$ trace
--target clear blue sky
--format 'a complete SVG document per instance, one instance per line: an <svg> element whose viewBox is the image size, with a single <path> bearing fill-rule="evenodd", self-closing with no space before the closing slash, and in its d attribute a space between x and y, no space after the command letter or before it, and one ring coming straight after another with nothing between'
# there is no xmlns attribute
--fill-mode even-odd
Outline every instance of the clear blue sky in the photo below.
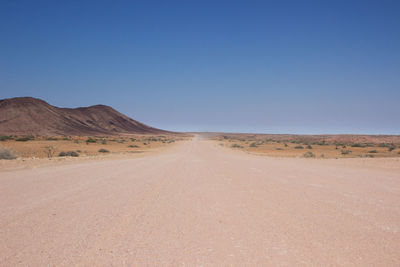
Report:
<svg viewBox="0 0 400 267"><path fill-rule="evenodd" d="M140 1L26 1L0 0L0 98L23 96L39 97L54 105L65 107L87 106L100 103L109 105L133 118L153 126L180 131L226 131L284 133L377 133L400 134L400 1L337 1Z"/></svg>

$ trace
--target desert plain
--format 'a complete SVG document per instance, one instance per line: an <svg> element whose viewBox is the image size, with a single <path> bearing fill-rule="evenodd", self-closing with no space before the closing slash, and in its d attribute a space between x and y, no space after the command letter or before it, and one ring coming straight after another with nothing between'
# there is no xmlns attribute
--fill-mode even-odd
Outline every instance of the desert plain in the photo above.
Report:
<svg viewBox="0 0 400 267"><path fill-rule="evenodd" d="M0 144L21 153L25 150L19 146L35 148L41 153L14 160L2 160L3 167L0 171L0 266L246 266L398 266L400 262L400 161L397 145L389 152L392 142L377 142L368 148L343 144L351 150L364 149L341 157L342 144L312 144L310 140L281 141L275 138L251 137L202 134L195 134L169 143L172 137L144 141L150 137L100 138L87 144L88 137L48 140L41 138L25 141L7 140ZM60 150L82 151L79 157L47 157L42 148L51 143ZM285 155L267 154L277 147L288 148ZM363 156L372 150L378 150L375 157ZM303 157L307 151L312 151L316 157ZM303 145L304 149L294 149L293 145ZM108 149L109 153L97 152L102 148ZM323 148L327 156L319 157ZM145 151L142 153L127 153L130 151ZM307 149L306 141L313 149ZM235 143L242 147L231 147Z"/></svg>

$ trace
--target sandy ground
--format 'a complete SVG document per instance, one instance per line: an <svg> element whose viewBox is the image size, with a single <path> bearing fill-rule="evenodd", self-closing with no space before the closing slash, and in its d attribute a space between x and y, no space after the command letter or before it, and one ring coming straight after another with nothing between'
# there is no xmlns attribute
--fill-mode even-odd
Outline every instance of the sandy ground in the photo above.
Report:
<svg viewBox="0 0 400 267"><path fill-rule="evenodd" d="M275 136L276 139L269 139L263 134L247 137L246 135L232 134L230 135L222 135L215 137L211 136L212 139L218 141L220 145L245 151L255 154L277 157L294 157L333 158L378 158L385 157L389 158L400 157L400 145L398 141L399 136L391 136L398 143L384 143L385 136L367 136L376 143L357 143L351 142L338 144L338 140L343 140L339 137L333 138L327 143L322 143L320 138L317 142L312 142L304 141L305 138L311 138L314 136L301 136L288 138L285 142L277 138L283 139L282 136ZM355 140L362 140L362 136L353 136Z"/></svg>
<svg viewBox="0 0 400 267"><path fill-rule="evenodd" d="M0 172L0 266L110 266L155 265L224 266L228 265L317 266L400 266L400 159L313 159L273 158L253 155L219 146L218 142L195 139L169 147L164 152L131 159L108 160L42 167L34 169Z"/></svg>

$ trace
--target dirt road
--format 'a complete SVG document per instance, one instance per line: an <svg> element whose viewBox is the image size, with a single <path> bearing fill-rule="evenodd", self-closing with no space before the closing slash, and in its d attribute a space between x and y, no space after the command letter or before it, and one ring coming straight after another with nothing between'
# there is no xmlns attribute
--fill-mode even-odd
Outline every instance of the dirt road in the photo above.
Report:
<svg viewBox="0 0 400 267"><path fill-rule="evenodd" d="M333 160L269 158L223 148L214 142L194 139L175 146L161 153L138 158L75 164L5 172L0 173L0 266L73 266L192 265L200 266L219 265L325 266L329 265L368 266L400 266L400 161L393 160L375 165L375 159Z"/></svg>

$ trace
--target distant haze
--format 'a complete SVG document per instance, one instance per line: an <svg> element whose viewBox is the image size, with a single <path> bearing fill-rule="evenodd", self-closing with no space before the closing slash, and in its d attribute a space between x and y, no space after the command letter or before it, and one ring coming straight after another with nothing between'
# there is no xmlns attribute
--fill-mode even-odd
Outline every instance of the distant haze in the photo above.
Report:
<svg viewBox="0 0 400 267"><path fill-rule="evenodd" d="M158 128L179 131L218 131L272 133L343 133L400 134L400 1L0 1L0 98L23 96L38 97L56 106L73 107L104 104L140 121Z"/></svg>

